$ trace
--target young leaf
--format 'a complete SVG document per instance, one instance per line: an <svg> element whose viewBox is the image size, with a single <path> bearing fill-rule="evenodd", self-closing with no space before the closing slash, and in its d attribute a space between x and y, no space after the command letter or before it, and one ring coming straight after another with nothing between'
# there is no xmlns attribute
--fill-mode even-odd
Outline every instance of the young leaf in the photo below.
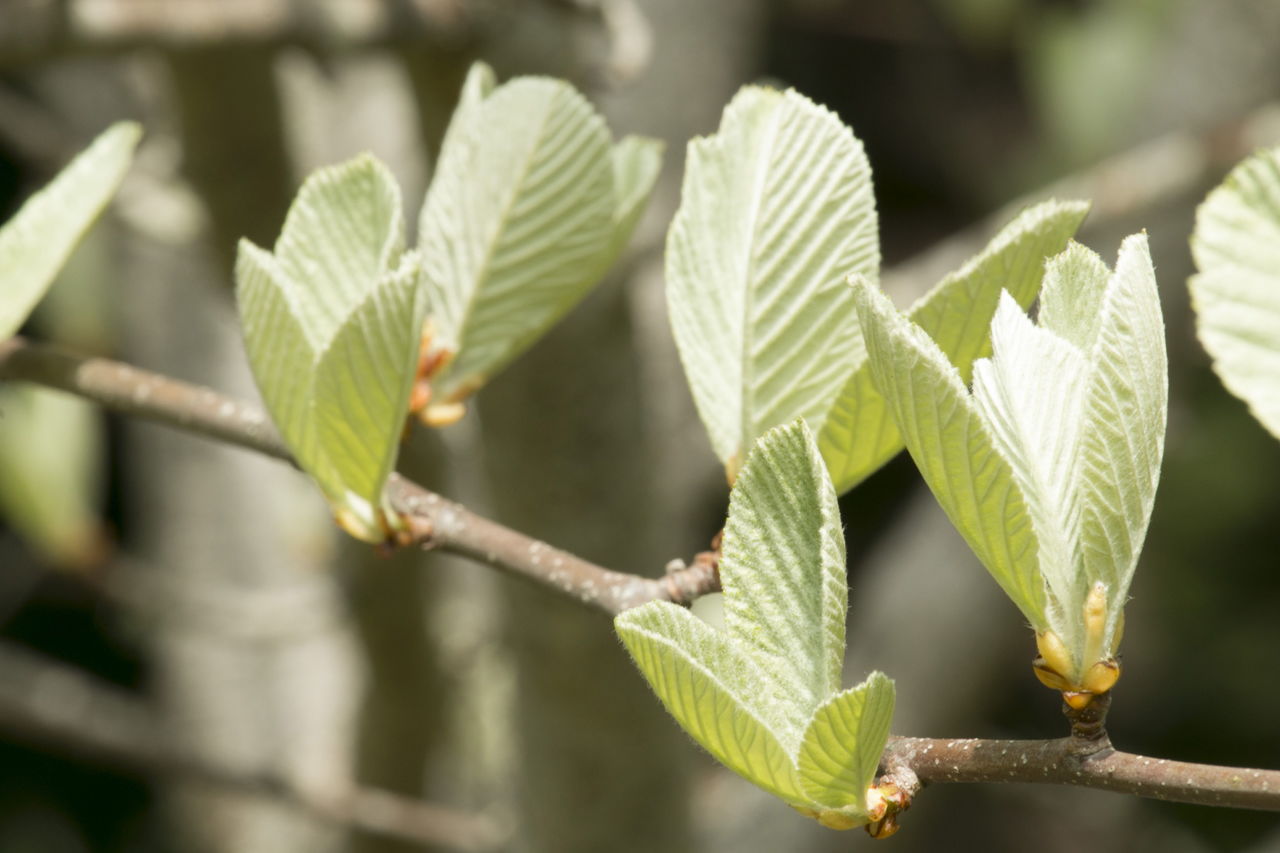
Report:
<svg viewBox="0 0 1280 853"><path fill-rule="evenodd" d="M778 724L758 714L761 698L771 693L765 674L729 638L699 620L687 610L666 602L656 602L619 614L614 625L629 652L665 706L693 738L730 769L764 789L792 803L805 803L790 752L772 727Z"/></svg>
<svg viewBox="0 0 1280 853"><path fill-rule="evenodd" d="M114 195L130 163L142 129L132 122L120 122L108 129L56 176L52 182L29 199L12 219L0 229L0 340L10 337L19 329L50 285L85 232Z"/></svg>
<svg viewBox="0 0 1280 853"><path fill-rule="evenodd" d="M1007 290L1021 307L1028 307L1039 291L1046 257L1060 252L1075 233L1088 210L1087 203L1048 201L1027 209L1006 226L981 253L941 281L910 308L906 314L932 337L966 381L973 361L989 352L988 327L1002 289ZM819 444L839 493L847 492L903 449L902 440L880 394L875 389L864 355L830 410L819 432Z"/></svg>
<svg viewBox="0 0 1280 853"><path fill-rule="evenodd" d="M685 730L729 768L826 824L845 827L867 822L866 797L887 739L893 703L893 683L878 672L850 691L839 692L846 610L843 537L831 482L813 440L802 421L770 431L757 443L733 489L720 566L725 605L725 631L714 630L685 609L659 601L620 614L614 622L622 640L660 699Z"/></svg>
<svg viewBox="0 0 1280 853"><path fill-rule="evenodd" d="M1026 505L1008 461L1001 456L957 369L924 331L896 311L888 298L866 280L857 280L854 290L875 387L885 398L911 456L950 519L997 582L1037 630L1047 627L1043 585L1038 571L1035 540Z"/></svg>
<svg viewBox="0 0 1280 853"><path fill-rule="evenodd" d="M717 134L690 143L681 203L667 236L667 291L672 327L692 393L714 449L733 479L747 450L769 428L801 417L820 422L862 355L850 292L843 281L850 272L876 278L879 266L878 228L868 164L860 142L833 114L796 93L747 86L727 106Z"/></svg>
<svg viewBox="0 0 1280 853"><path fill-rule="evenodd" d="M424 200L418 237L431 301L431 342L444 367L430 377L433 404L444 407L466 398L527 347L586 294L628 239L656 177L660 146L655 142L630 138L612 148L604 121L578 92L562 81L543 78L518 78L495 88L492 71L478 63L468 75L460 105L447 132L435 178Z"/></svg>
<svg viewBox="0 0 1280 853"><path fill-rule="evenodd" d="M236 266L237 296L250 363L268 409L301 467L317 481L346 530L361 539L384 541L393 522L383 505L382 491L394 461L409 402L426 305L416 254L403 252L403 227L399 189L384 166L365 154L345 164L316 172L300 189L272 253L242 240Z"/></svg>
<svg viewBox="0 0 1280 853"><path fill-rule="evenodd" d="M766 674L779 706L789 708L787 743L794 747L817 706L839 690L844 653L847 600L844 541L835 494L830 479L806 429L794 423L776 430L757 444L732 493L721 551L720 574L724 598L725 623L728 635Z"/></svg>
<svg viewBox="0 0 1280 853"><path fill-rule="evenodd" d="M1153 504L1163 447L1167 370L1158 294L1145 236L1137 234L1123 242L1114 274L1092 253L1075 244L1048 262L1038 327L1009 295L1003 294L992 325L993 356L974 363L972 396L956 370L922 330L894 312L887 299L865 283L858 285L859 309L877 387L888 399L908 447L935 495L976 553L1037 630L1050 680L1079 695L1107 691L1119 670L1113 659L1123 607Z"/></svg>
<svg viewBox="0 0 1280 853"><path fill-rule="evenodd" d="M1227 388L1247 403L1256 418L1275 436L1280 439L1280 147L1259 153L1238 165L1221 185L1211 192L1198 211L1191 245L1199 273L1191 278L1190 286L1199 337L1213 359L1214 368Z"/></svg>
<svg viewBox="0 0 1280 853"><path fill-rule="evenodd" d="M806 794L814 801L830 808L852 808L861 812L865 810L865 790L875 776L890 729L895 697L892 680L876 671L861 684L834 696L818 709L805 733L799 756L798 767L801 783Z"/></svg>

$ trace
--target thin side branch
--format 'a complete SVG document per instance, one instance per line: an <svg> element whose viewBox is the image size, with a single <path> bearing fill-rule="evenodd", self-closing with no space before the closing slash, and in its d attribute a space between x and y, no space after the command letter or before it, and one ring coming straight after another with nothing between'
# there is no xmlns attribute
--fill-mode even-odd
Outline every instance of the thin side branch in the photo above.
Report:
<svg viewBox="0 0 1280 853"><path fill-rule="evenodd" d="M393 506L408 519L416 544L463 555L552 588L612 615L653 599L687 604L700 595L720 589L714 565L701 561L658 579L612 571L503 526L395 474L387 486ZM0 343L0 379L27 381L81 396L124 414L156 421L226 443L240 446L293 463L290 454L264 412L252 404L228 398L209 388L193 385L111 360L74 355L55 348L16 338Z"/></svg>
<svg viewBox="0 0 1280 853"><path fill-rule="evenodd" d="M0 729L53 750L133 772L201 781L268 799L305 812L326 822L415 843L466 851L497 850L503 843L500 830L487 818L377 789L355 787L325 792L306 791L277 776L217 766L179 751L158 733L163 731L146 702L77 670L7 644L0 644Z"/></svg>

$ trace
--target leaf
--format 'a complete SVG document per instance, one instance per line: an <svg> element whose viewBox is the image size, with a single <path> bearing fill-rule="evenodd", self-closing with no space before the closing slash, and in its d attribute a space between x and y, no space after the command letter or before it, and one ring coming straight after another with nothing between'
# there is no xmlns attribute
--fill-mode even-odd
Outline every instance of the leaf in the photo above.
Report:
<svg viewBox="0 0 1280 853"><path fill-rule="evenodd" d="M81 399L35 386L0 386L0 504L8 524L54 564L75 568L86 566L101 556L101 524L97 507L103 454L101 418L95 407Z"/></svg>
<svg viewBox="0 0 1280 853"><path fill-rule="evenodd" d="M1213 359L1213 366L1227 389L1247 403L1254 416L1275 436L1280 439L1280 147L1261 152L1239 164L1199 208L1191 245L1199 273L1189 280L1199 338Z"/></svg>
<svg viewBox="0 0 1280 853"><path fill-rule="evenodd" d="M530 345L584 296L600 277L633 228L656 175L658 149L653 142L629 140L612 149L604 121L578 92L560 80L520 77L494 89L492 72L478 64L468 77L461 104L448 130L435 178L427 194L420 217L419 244L431 297L433 347L452 358L431 381L434 403L447 404L464 399ZM624 185L615 188L615 172Z"/></svg>
<svg viewBox="0 0 1280 853"><path fill-rule="evenodd" d="M31 197L0 232L0 341L16 333L50 285L83 235L115 193L131 161L141 130L137 124L122 121L108 129L56 176L51 183Z"/></svg>
<svg viewBox="0 0 1280 853"><path fill-rule="evenodd" d="M1145 234L1128 237L1120 247L1115 272L1109 276L1101 303L1096 333L1089 355L1093 370L1083 391L1083 433L1080 478L1083 510L1081 544L1085 576L1089 582L1102 581L1109 591L1107 639L1115 632L1144 541L1160 476L1166 426L1168 397L1166 348L1158 288ZM1053 314L1041 321L1051 329ZM1070 295L1062 293L1062 302L1071 302Z"/></svg>
<svg viewBox="0 0 1280 853"><path fill-rule="evenodd" d="M1049 666L1074 689L1106 692L1084 676L1096 663L1110 664L1125 600L1153 504L1163 446L1167 368L1158 294L1145 234L1124 240L1114 275L1094 253L1074 244L1048 262L1038 327L1009 294L1003 293L991 327L992 357L974 362L972 396L967 393L959 373L922 329L895 312L888 300L863 282L858 285L859 311L877 387L888 399L908 447L939 502L987 568L1041 634L1041 648L1062 649Z"/></svg>
<svg viewBox="0 0 1280 853"><path fill-rule="evenodd" d="M874 671L862 684L834 696L818 709L805 733L799 756L798 770L803 790L813 801L832 808L850 808L865 816L865 791L873 783L889 734L895 700L894 682L882 673Z"/></svg>
<svg viewBox="0 0 1280 853"><path fill-rule="evenodd" d="M851 294L843 281L852 272L875 278L879 265L878 228L868 164L861 144L836 116L798 94L747 86L728 104L716 135L690 143L681 204L669 231L667 246L667 293L673 331L696 404L715 450L733 479L745 453L767 429L801 417L819 423L861 356Z"/></svg>
<svg viewBox="0 0 1280 853"><path fill-rule="evenodd" d="M620 614L615 621L616 629L634 660L668 711L697 742L728 768L771 793L793 803L805 803L790 754L768 722L760 717L756 709L768 691L765 674L726 637L681 607L665 602L653 602Z"/></svg>
<svg viewBox="0 0 1280 853"><path fill-rule="evenodd" d="M906 313L935 340L966 382L973 361L989 353L988 328L1002 289L1007 290L1021 307L1029 307L1039 290L1046 258L1061 251L1078 228L1088 210L1087 203L1048 201L1026 209L995 236L983 251L941 281ZM819 445L831 471L837 492L843 494L885 464L903 448L902 440L882 397L875 389L864 354L824 421L819 434Z"/></svg>
<svg viewBox="0 0 1280 853"><path fill-rule="evenodd" d="M347 531L367 541L381 542L388 534L382 492L394 462L409 403L426 306L417 253L403 254L403 227L398 187L384 166L366 154L347 163L316 172L299 190L273 254L241 240L236 268L237 296L251 366L269 412L301 467L317 481Z"/></svg>
<svg viewBox="0 0 1280 853"><path fill-rule="evenodd" d="M835 494L812 437L801 421L769 431L756 445L732 492L720 563L727 633L766 675L775 704L787 709L788 729L781 737L790 748L797 744L815 708L839 689L844 652L847 597L844 541Z"/></svg>
<svg viewBox="0 0 1280 853"><path fill-rule="evenodd" d="M958 372L927 334L896 311L885 295L864 280L857 280L854 289L862 331L865 338L875 387L885 398L914 462L951 521L998 583L1038 631L1047 627L1043 584L1038 569L1036 541L1027 507L1008 462L998 453L992 437Z"/></svg>
<svg viewBox="0 0 1280 853"><path fill-rule="evenodd" d="M606 270L620 254L629 241L649 199L661 168L663 145L660 141L629 135L618 142L611 151L615 203L612 219L612 234L602 260L602 265Z"/></svg>
<svg viewBox="0 0 1280 853"><path fill-rule="evenodd" d="M854 690L839 693L847 602L843 538L834 491L811 434L802 421L770 430L755 446L733 489L720 566L725 608L725 630L712 628L684 609L659 601L618 615L614 625L650 685L683 728L729 768L829 825L849 826L865 819L865 795L886 742L893 701L892 683L878 672Z"/></svg>

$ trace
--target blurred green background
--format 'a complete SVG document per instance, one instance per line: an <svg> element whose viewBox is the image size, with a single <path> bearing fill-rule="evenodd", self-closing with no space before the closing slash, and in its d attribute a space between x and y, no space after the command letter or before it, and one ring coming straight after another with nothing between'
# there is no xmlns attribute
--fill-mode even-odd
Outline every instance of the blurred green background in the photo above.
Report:
<svg viewBox="0 0 1280 853"><path fill-rule="evenodd" d="M26 332L245 396L253 395L231 306L230 262L238 236L271 243L296 185L310 169L371 149L393 167L414 216L462 74L479 57L506 76L537 72L571 78L607 113L613 131L665 138L668 160L628 258L580 308L482 394L463 423L413 440L401 459L409 475L512 526L614 568L651 574L704 548L723 520L726 488L684 386L664 314L661 241L677 202L685 141L715 129L721 108L743 83L790 85L838 112L865 143L872 163L889 286L902 304L972 252L1025 200L1055 193L1095 200L1081 239L1110 260L1125 233L1150 232L1170 344L1171 406L1165 472L1131 605L1109 731L1119 748L1168 758L1280 768L1280 447L1217 382L1195 337L1185 289L1194 205L1249 150L1280 142L1280 7L1274 0L698 0L0 0L0 211L5 217L111 120L137 118L147 134L119 200L81 248ZM340 539L303 478L275 462L61 400L0 392L0 852L310 851L838 851L872 844L862 833L828 832L714 765L667 718L622 652L606 618L484 567L429 554L382 560ZM849 683L878 667L898 680L897 734L1047 738L1065 733L1056 698L1031 677L1032 637L947 524L903 457L842 500L851 564ZM889 844L901 851L1280 851L1280 821L1270 815L1210 810L1066 788L951 785L924 791ZM279 778L320 795L360 783L440 805L434 847L353 832L259 793L105 759L74 739L39 737L33 713L116 735L141 754L157 742L231 774Z"/></svg>

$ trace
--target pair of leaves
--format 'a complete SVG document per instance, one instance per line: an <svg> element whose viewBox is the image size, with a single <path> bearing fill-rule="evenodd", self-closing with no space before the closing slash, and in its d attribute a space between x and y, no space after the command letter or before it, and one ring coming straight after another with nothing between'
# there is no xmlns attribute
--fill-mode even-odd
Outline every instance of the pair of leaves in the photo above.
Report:
<svg viewBox="0 0 1280 853"><path fill-rule="evenodd" d="M388 538L389 517L382 506L382 490L394 461L408 406L427 304L416 253L405 253L400 189L384 166L367 154L342 165L321 170L306 180L292 206L273 252L241 240L236 266L237 296L250 363L268 410L301 467L316 480L346 531L369 542Z"/></svg>
<svg viewBox="0 0 1280 853"><path fill-rule="evenodd" d="M1009 295L1003 294L992 324L993 356L974 364L972 394L955 365L924 330L896 311L887 298L868 282L859 282L855 293L875 386L883 394L917 466L952 521L999 584L1038 631L1053 630L1068 648L1077 684L1092 663L1086 644L1110 653L1153 503L1163 447L1167 398L1167 365L1159 300L1145 235L1133 235L1123 243L1114 273L1093 253L1075 244L1048 263L1037 327ZM1106 589L1106 622L1103 637L1089 637L1084 614L1088 591L1100 582Z"/></svg>
<svg viewBox="0 0 1280 853"><path fill-rule="evenodd" d="M866 822L866 797L888 737L894 695L892 682L879 672L850 690L840 691L847 604L844 546L834 488L812 437L802 421L770 431L756 444L733 488L720 565L725 607L725 630L714 629L682 607L657 601L618 615L615 623L622 640L661 700L685 730L726 766L793 805L848 826Z"/></svg>
<svg viewBox="0 0 1280 853"><path fill-rule="evenodd" d="M1274 435L1280 439L1280 148L1258 153L1236 167L1221 186L1212 191L1199 210L1191 247L1200 272L1191 279L1190 288L1200 337L1226 387L1248 403L1255 417Z"/></svg>
<svg viewBox="0 0 1280 853"><path fill-rule="evenodd" d="M424 334L430 336L427 362L443 366L430 376L430 416L457 405L544 332L602 276L633 230L658 171L659 145L633 138L611 147L604 122L579 93L562 81L522 77L497 88L489 68L478 63L469 74L421 214L417 249L405 253L400 191L386 168L368 155L315 174L303 184L272 253L242 241L237 265L238 297L249 357L266 405L301 466L319 483L344 527L359 538L381 542L395 523L381 498L409 407Z"/></svg>
<svg viewBox="0 0 1280 853"><path fill-rule="evenodd" d="M697 408L717 453L732 480L744 454L767 429L801 417L820 427L818 441L840 494L870 475L902 448L901 439L871 378L847 276L857 274L874 282L880 267L878 228L869 167L861 144L835 115L798 94L747 86L728 104L716 135L691 142L680 208L669 230L667 252L668 301L673 331ZM1035 298L1043 272L1043 258L1062 249L1081 223L1088 206L1079 202L1047 202L1023 212L960 270L946 277L911 309L913 318L932 333L962 371L987 349L987 326L1003 286L1025 307Z"/></svg>
<svg viewBox="0 0 1280 853"><path fill-rule="evenodd" d="M422 208L418 242L431 295L432 345L445 359L445 368L431 380L434 406L442 407L462 401L526 348L587 293L619 255L637 224L660 167L661 144L631 136L612 146L604 120L577 91L563 81L531 77L515 79L496 89L492 70L478 62L470 72L445 139L437 171Z"/></svg>

